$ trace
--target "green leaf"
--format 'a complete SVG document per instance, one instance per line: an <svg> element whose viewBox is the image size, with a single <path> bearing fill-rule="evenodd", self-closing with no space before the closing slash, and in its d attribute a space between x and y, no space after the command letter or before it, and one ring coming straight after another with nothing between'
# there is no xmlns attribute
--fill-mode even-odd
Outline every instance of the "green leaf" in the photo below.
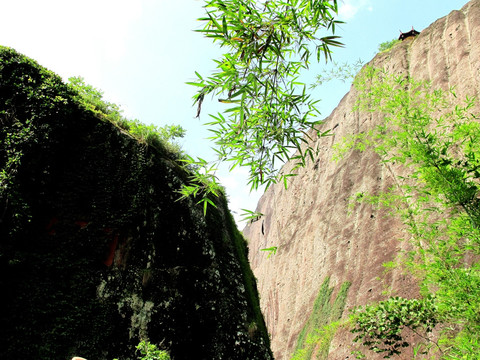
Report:
<svg viewBox="0 0 480 360"><path fill-rule="evenodd" d="M202 87L202 88L206 86L202 83L188 82L185 83L188 85L196 86L198 87Z"/></svg>
<svg viewBox="0 0 480 360"><path fill-rule="evenodd" d="M233 161L232 169L239 165L251 167L249 183L253 189L261 185L269 186L282 178L278 173L278 166L275 161L288 160L290 156L288 150L303 143L307 148L300 163L305 164L306 153L312 156L313 152L308 150L309 144L303 137L308 130L313 130L317 122L308 120L319 113L315 101L310 100L304 84L298 81L302 69L309 68L309 45L321 43L321 48L316 48L330 57L330 47L341 45L336 35L319 37L315 34L332 30L337 22L329 13L337 7L327 2L310 2L293 0L287 3L277 2L266 3L259 6L250 2L211 1L206 4L206 16L198 19L206 24L199 32L212 39L228 50L221 58L214 60L217 67L212 75L205 80L196 72L199 82L189 82L199 90L194 98L199 116L204 95L211 94L227 106L223 112L224 116L216 116L208 124L219 155L222 161ZM283 177L285 184L288 177ZM214 191L207 186L207 191Z"/></svg>
<svg viewBox="0 0 480 360"><path fill-rule="evenodd" d="M274 246L272 247L261 249L259 250L262 251L266 251L270 253L268 254L267 259L271 257L273 255L275 255L278 249L278 247Z"/></svg>

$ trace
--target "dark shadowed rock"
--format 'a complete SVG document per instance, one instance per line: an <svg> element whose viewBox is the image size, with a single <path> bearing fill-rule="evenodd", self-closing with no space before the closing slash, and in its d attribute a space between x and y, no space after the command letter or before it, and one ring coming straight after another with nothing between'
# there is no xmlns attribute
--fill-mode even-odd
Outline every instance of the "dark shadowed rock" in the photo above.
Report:
<svg viewBox="0 0 480 360"><path fill-rule="evenodd" d="M189 200L179 201L178 191L189 175L179 164L178 157L159 143L148 145L82 107L74 99L75 94L55 75L11 49L0 48L0 285L2 296L0 355L1 360L26 359L67 359L79 353L90 360L135 359L135 347L141 339L147 339L170 352L172 359L272 359L268 337L259 308L255 282L248 264L246 243L236 228L223 197L216 199L217 208L210 207L205 218L202 207Z"/></svg>

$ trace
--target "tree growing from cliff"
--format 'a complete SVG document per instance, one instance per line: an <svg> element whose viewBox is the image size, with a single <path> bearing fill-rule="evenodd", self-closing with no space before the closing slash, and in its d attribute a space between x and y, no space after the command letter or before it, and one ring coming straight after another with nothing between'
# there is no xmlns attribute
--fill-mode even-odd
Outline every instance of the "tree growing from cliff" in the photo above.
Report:
<svg viewBox="0 0 480 360"><path fill-rule="evenodd" d="M316 106L317 100L312 99L299 79L302 70L307 69L313 56L317 61L331 59L331 47L342 46L334 34L338 21L334 17L338 10L336 1L290 0L286 1L274 0L266 1L244 0L212 0L205 3L206 16L198 19L206 24L199 32L228 50L220 59L215 59L216 68L212 75L206 77L196 72L197 80L189 83L198 89L193 101L197 106L197 118L201 113L202 104L206 96L217 97L219 102L230 105L224 112L212 116L208 123L219 162L231 162L230 171L237 166L246 166L250 168L249 183L253 189L282 180L286 183L290 173L279 173L278 165L289 159L295 160L301 166L314 151L308 144L307 139L311 136L323 136L314 128L319 121L315 118L318 113ZM200 178L210 173L210 180L215 181L214 172L204 172ZM186 187L184 195L196 193L194 189ZM320 31L333 33L325 36L318 35Z"/></svg>
<svg viewBox="0 0 480 360"><path fill-rule="evenodd" d="M362 150L373 149L387 167L403 165L408 168L409 175L396 179L397 186L382 194L358 194L356 201L368 202L388 209L404 221L412 250L403 254L396 262L411 271L419 280L421 299L409 299L395 298L360 309L354 317L356 340L373 351L382 353L387 358L400 353L403 347L412 345L405 340L403 330L408 328L425 339L424 347L420 346L414 349L418 354L430 347L444 359L475 358L480 352L480 264L477 259L480 252L480 160L480 126L477 115L473 111L475 102L472 97L459 104L454 91L435 90L427 83L413 80L401 75L395 76L378 69L367 67L355 82L359 95L358 110L384 114L384 122L368 132L346 139L338 149L339 155L352 149ZM440 341L433 342L428 335L435 327L440 333Z"/></svg>

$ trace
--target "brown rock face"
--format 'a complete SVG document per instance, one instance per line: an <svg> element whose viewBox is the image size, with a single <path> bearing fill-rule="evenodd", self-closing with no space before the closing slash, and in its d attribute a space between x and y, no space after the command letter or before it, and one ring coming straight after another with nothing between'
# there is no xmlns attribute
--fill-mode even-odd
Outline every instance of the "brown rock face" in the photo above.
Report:
<svg viewBox="0 0 480 360"><path fill-rule="evenodd" d="M244 234L249 240L251 265L258 280L262 308L272 340L272 347L276 360L289 359L294 352L299 335L311 314L314 302L325 279L330 276L330 286L334 287L332 298L336 296L342 283L351 282L345 309L382 299L385 286L392 288L396 295L410 297L417 291L414 281L399 271L384 275L383 263L392 260L404 244L397 240L404 235L401 222L367 205L361 205L348 215L347 203L350 197L360 192L376 193L386 190L399 180L399 169L380 164L377 157L370 153L352 152L339 162L332 161L332 146L348 134L356 134L370 129L379 123L379 115L358 113L352 110L356 99L356 90L352 89L322 125L322 130L333 129L334 136L319 138L311 146L319 149L319 156L297 172L298 176L292 178L286 191L281 183L271 187L260 200L257 209L265 216L244 228ZM480 0L475 0L467 4L464 8L436 21L417 37L408 39L397 45L390 51L378 54L371 62L374 66L385 68L393 72L407 74L413 78L430 80L435 88L447 89L455 85L458 99L464 99L466 95L477 96L480 89L479 75L480 65L480 39ZM328 359L352 359L350 346L352 337L347 331L339 331L331 345ZM277 254L268 258L260 249L278 246ZM294 164L286 164L287 169Z"/></svg>

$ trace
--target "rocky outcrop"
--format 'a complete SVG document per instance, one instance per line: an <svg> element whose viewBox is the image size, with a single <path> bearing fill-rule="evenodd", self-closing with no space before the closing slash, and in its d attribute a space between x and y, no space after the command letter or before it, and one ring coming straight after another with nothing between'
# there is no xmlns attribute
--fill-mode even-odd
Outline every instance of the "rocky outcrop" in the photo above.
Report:
<svg viewBox="0 0 480 360"><path fill-rule="evenodd" d="M224 198L215 199L217 208L210 207L205 218L202 207L189 200L179 201L178 191L189 175L179 164L179 155L169 151L160 143L143 143L78 104L73 90L62 83L61 79L29 59L8 48L0 48L0 285L2 295L0 342L0 358L5 360L22 359L66 359L78 354L88 359L133 359L140 339L152 342L169 351L172 359L272 359L268 337L259 307L255 281L248 264L246 242L234 225Z"/></svg>
<svg viewBox="0 0 480 360"><path fill-rule="evenodd" d="M332 161L333 151L332 146L348 134L357 134L372 128L381 121L378 114L363 114L353 110L357 95L353 87L321 126L322 131L332 128L333 136L316 139L310 146L320 149L318 156L297 172L298 176L292 177L287 190L280 184L270 187L260 200L256 209L265 215L243 229L250 246L250 262L258 282L262 308L272 341L272 349L277 360L290 359L300 339L305 335L303 329L310 323L325 280L329 278L330 290L326 303L333 303L347 283L350 285L345 302L345 309L382 299L382 290L392 289L396 295L410 297L417 292L414 280L397 270L384 275L383 263L392 260L405 244L398 241L404 233L399 221L364 203L348 214L347 204L350 197L361 192L376 193L386 190L399 180L400 169L380 164L376 155L354 151L337 163ZM438 20L416 37L407 39L388 51L377 55L370 64L397 73L432 82L434 88L446 89L455 86L458 99L464 99L466 95L477 96L480 90L480 1L476 0L467 4L464 8ZM342 359L353 358L350 347L352 336L346 331L339 331L331 343L328 359ZM278 247L277 254L269 257L259 249ZM286 163L287 172L294 164Z"/></svg>

